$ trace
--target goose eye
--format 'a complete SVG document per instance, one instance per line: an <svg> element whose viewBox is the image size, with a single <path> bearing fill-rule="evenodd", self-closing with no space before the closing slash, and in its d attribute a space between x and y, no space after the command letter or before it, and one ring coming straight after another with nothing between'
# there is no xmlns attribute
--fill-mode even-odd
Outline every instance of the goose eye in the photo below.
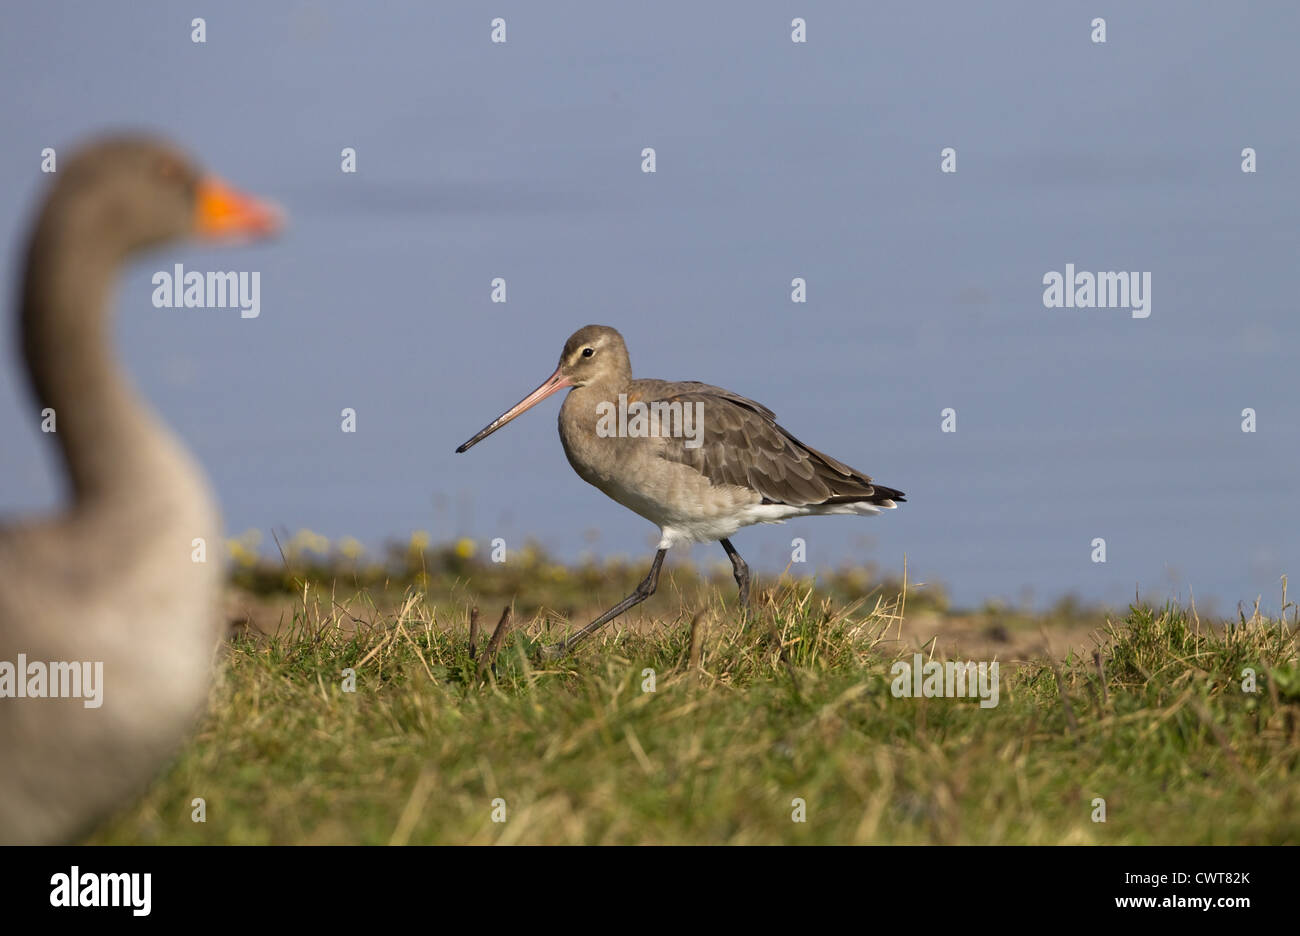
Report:
<svg viewBox="0 0 1300 936"><path fill-rule="evenodd" d="M590 358L594 353L594 349L589 347L583 349L582 353L583 357Z"/></svg>

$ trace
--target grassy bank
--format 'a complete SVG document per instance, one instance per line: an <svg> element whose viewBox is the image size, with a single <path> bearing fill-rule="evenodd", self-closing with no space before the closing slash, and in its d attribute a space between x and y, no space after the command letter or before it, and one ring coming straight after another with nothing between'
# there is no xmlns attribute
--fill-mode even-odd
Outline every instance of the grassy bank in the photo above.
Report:
<svg viewBox="0 0 1300 936"><path fill-rule="evenodd" d="M104 843L1289 843L1300 841L1300 687L1294 606L1282 620L1257 616L1212 624L1179 607L1135 607L1120 617L1094 620L1098 652L1001 665L999 705L982 709L975 700L894 697L890 664L917 649L898 637L911 610L898 598L843 601L795 582L759 593L755 613L743 619L734 608L734 589L706 588L665 615L661 604L598 637L561 662L539 663L534 650L564 630L553 613L522 613L488 669L482 663L497 604L471 660L464 602L412 584L380 601L368 585L341 601L339 584L300 582L301 590L273 636L246 629L225 646L210 712L169 771L137 802L92 839ZM196 796L206 801L206 822L191 821ZM1254 669L1258 692L1242 691L1245 668ZM1106 822L1094 822L1096 797L1105 799ZM345 691L346 669L355 670L355 692ZM796 799L807 821L795 822Z"/></svg>

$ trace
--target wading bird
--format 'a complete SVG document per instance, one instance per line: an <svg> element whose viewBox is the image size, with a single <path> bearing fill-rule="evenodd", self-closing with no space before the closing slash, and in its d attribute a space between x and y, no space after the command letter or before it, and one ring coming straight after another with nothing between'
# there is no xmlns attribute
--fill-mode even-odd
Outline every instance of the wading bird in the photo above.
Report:
<svg viewBox="0 0 1300 936"><path fill-rule="evenodd" d="M131 387L111 350L109 304L120 267L138 251L189 236L238 239L270 233L279 223L276 211L198 172L188 159L161 141L132 136L101 140L74 154L59 168L36 220L27 251L20 311L21 348L41 419L49 423L70 486L71 504L57 515L0 525L0 774L0 843L49 843L74 839L144 786L170 757L206 701L219 627L220 556L195 553L220 548L219 512L198 464Z"/></svg>
<svg viewBox="0 0 1300 936"><path fill-rule="evenodd" d="M661 528L661 539L648 575L631 594L567 640L547 649L551 655L563 654L612 619L654 594L666 550L680 543L719 541L732 564L742 606L748 607L750 571L728 538L742 527L802 516L846 514L874 515L905 500L903 492L874 483L870 477L806 445L776 423L772 410L725 389L701 383L632 378L629 356L622 335L612 327L588 325L567 340L554 373L536 389L455 450L460 454L554 393L570 387L559 414L559 433L568 461L581 478Z"/></svg>

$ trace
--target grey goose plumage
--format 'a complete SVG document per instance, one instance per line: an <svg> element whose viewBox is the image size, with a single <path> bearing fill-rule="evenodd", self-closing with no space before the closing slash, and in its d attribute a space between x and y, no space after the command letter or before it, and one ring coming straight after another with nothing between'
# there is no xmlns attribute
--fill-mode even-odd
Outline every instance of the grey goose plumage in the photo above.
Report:
<svg viewBox="0 0 1300 936"><path fill-rule="evenodd" d="M221 571L219 513L202 471L180 442L134 391L111 351L109 307L117 272L137 252L196 233L217 238L260 236L278 225L274 211L200 174L183 154L165 142L135 135L101 139L63 160L40 208L26 256L20 314L22 351L37 407L55 410L54 440L69 483L70 503L56 515L0 524L0 662L102 663L101 705L88 708L81 699L0 698L0 843L52 843L75 839L144 786L175 749L206 700L219 623L216 607ZM194 541L203 538L208 561L193 562Z"/></svg>

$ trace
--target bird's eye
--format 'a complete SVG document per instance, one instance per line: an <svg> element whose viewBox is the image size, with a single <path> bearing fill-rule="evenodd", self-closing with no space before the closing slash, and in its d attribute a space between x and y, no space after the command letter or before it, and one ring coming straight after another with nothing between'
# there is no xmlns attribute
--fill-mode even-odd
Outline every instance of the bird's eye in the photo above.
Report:
<svg viewBox="0 0 1300 936"><path fill-rule="evenodd" d="M583 357L589 357L593 356L594 352L593 348L588 347L583 349L582 353Z"/></svg>

